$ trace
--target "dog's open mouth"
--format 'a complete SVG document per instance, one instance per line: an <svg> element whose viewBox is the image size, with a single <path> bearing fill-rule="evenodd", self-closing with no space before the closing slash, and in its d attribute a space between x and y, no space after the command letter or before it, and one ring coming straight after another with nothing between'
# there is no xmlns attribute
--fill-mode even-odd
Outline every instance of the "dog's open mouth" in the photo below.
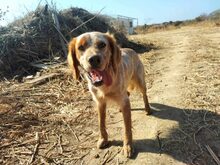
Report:
<svg viewBox="0 0 220 165"><path fill-rule="evenodd" d="M112 80L111 76L107 73L108 72L104 70L102 71L94 69L92 69L89 73L89 77L93 84L93 85L98 86L100 86L104 84L107 86L111 85L112 81Z"/></svg>

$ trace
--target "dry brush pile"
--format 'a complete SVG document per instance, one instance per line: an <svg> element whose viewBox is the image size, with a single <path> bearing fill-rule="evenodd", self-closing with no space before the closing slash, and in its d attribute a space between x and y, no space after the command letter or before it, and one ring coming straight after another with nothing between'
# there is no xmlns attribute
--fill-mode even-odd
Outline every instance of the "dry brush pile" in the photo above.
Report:
<svg viewBox="0 0 220 165"><path fill-rule="evenodd" d="M76 36L82 33L90 31L110 32L114 34L119 43L123 47L141 47L139 45L129 42L124 34L117 32L114 28L110 26L109 22L109 18L98 14L92 14L85 10L80 8L72 8L64 10L59 11L47 5L43 7L39 7L33 12L29 13L23 18L17 20L13 22L6 27L0 27L0 77L13 77L17 75L21 76L28 75L37 69L33 66L33 62L45 60L50 60L61 59L65 60L67 43L71 38Z"/></svg>

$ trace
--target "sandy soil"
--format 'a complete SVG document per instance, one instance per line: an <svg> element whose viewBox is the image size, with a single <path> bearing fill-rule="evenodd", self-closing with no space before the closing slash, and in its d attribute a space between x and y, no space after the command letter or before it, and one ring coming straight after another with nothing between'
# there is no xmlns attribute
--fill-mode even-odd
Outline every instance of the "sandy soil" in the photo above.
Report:
<svg viewBox="0 0 220 165"><path fill-rule="evenodd" d="M96 141L98 137L98 130L96 113L92 108L92 101L89 92L85 89L84 84L75 84L70 79L65 76L47 83L38 87L27 87L19 94L19 88L13 88L10 92L11 86L18 87L19 85L8 82L1 82L0 116L2 120L0 122L1 138L0 147L0 163L7 164L25 164L28 162L34 164L127 164L172 165L190 164L207 165L215 164L214 156L211 151L220 159L220 39L220 28L212 27L207 28L197 27L185 27L175 30L151 33L144 35L135 35L130 37L131 40L143 43L152 43L156 45L154 50L140 54L140 56L145 66L149 100L153 111L152 116L146 116L143 110L143 106L142 96L137 92L133 92L130 97L132 108L133 134L135 153L133 159L125 159L120 153L122 145L123 129L123 123L121 114L115 105L108 107L107 124L110 143L109 147L103 150L96 149Z"/></svg>

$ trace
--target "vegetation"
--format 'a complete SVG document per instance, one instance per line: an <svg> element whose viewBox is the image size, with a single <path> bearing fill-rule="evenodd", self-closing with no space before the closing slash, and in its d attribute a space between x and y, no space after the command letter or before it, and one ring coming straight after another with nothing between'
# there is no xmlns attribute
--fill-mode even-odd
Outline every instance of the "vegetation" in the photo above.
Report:
<svg viewBox="0 0 220 165"><path fill-rule="evenodd" d="M146 24L142 26L138 26L136 29L136 32L139 33L144 33L157 31L166 30L175 29L179 28L183 26L188 26L203 25L205 24L211 26L220 26L220 10L217 10L209 14L206 14L204 13L194 19L190 20L180 21L173 21L165 22L160 24L156 24L148 25Z"/></svg>
<svg viewBox="0 0 220 165"><path fill-rule="evenodd" d="M119 32L112 27L102 16L93 14L83 9L79 8L71 8L59 11L52 7L48 5L43 6L39 6L35 11L29 13L25 16L11 23L5 27L0 27L0 77L6 77L23 76L34 72L39 68L33 67L33 63L38 62L44 60L52 62L58 62L54 60L59 58L62 62L66 60L67 46L68 42L71 38L76 36L85 32L92 31L109 32L114 34L118 41L122 46L128 46L129 42L123 33ZM0 10L0 20L3 19L7 11Z"/></svg>

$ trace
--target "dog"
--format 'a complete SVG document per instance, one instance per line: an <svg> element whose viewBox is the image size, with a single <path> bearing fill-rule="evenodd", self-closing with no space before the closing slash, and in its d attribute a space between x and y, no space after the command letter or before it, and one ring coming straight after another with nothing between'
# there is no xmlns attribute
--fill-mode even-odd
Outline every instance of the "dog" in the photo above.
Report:
<svg viewBox="0 0 220 165"><path fill-rule="evenodd" d="M137 54L134 50L127 48L120 48L117 44L115 39L110 33L92 32L87 32L69 41L67 62L72 72L74 79L80 80L81 71L88 82L88 87L96 104L98 112L99 124L99 129L100 133L97 145L98 148L105 148L108 144L108 135L106 129L106 105L109 100L116 102L119 107L123 115L124 125L124 129L123 152L126 157L130 158L133 152L132 143L132 134L131 109L129 97L131 91L137 87L143 95L144 104L147 115L151 113L150 107L148 101L145 77L144 67Z"/></svg>

